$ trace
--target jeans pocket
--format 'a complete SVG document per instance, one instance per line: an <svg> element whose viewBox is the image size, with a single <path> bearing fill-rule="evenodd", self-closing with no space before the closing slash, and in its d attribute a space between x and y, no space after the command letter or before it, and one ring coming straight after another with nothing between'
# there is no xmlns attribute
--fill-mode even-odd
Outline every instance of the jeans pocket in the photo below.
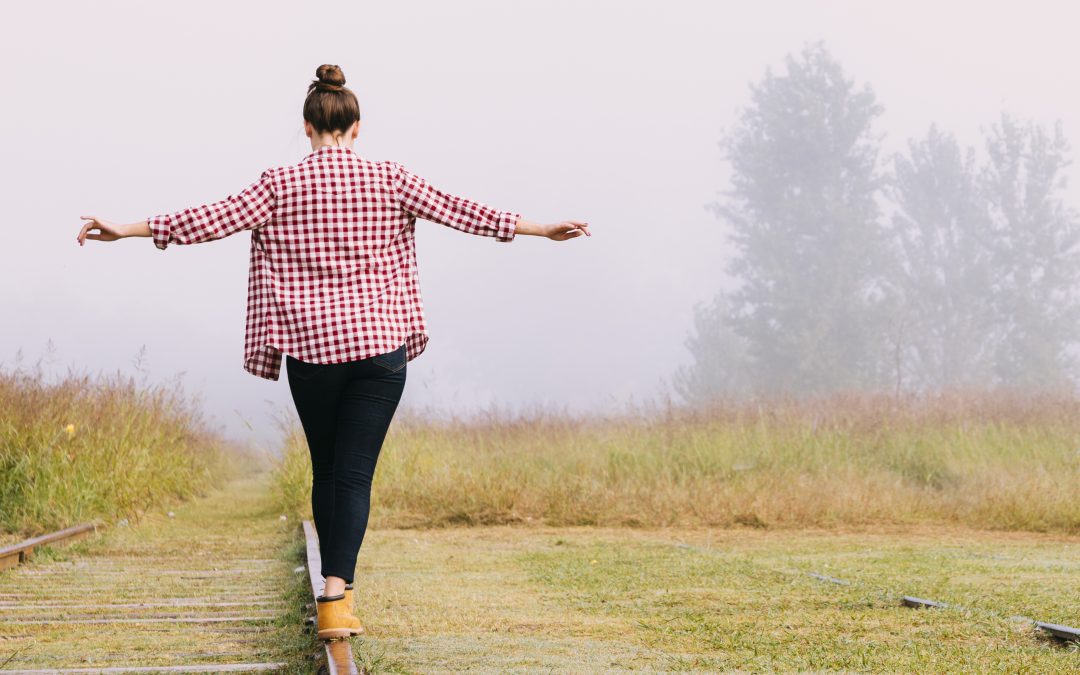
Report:
<svg viewBox="0 0 1080 675"><path fill-rule="evenodd" d="M407 356L406 345L403 344L396 349L390 352L373 356L371 358L372 362L392 372L397 372L406 366Z"/></svg>

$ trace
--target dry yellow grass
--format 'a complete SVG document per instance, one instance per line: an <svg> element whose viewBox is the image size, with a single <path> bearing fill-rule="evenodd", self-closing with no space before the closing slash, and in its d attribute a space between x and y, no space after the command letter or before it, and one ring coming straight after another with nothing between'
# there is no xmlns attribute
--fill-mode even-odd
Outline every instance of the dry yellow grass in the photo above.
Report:
<svg viewBox="0 0 1080 675"><path fill-rule="evenodd" d="M93 377L72 372L52 383L38 370L0 372L0 529L15 539L93 519L113 521L125 518L136 521L145 509L196 496L256 466L259 458L231 445L205 424L198 399L185 393L178 383L145 387L122 375Z"/></svg>
<svg viewBox="0 0 1080 675"><path fill-rule="evenodd" d="M489 415L483 419L434 422L402 414L392 424L375 477L372 515L375 528L538 522L553 525L806 527L852 524L937 522L998 529L1080 532L1080 398L1054 392L992 392L952 392L902 399L868 394L737 404L718 404L710 408L655 407L607 417L578 417L540 412L527 416ZM293 427L277 475L282 509L308 514L310 472L303 434Z"/></svg>

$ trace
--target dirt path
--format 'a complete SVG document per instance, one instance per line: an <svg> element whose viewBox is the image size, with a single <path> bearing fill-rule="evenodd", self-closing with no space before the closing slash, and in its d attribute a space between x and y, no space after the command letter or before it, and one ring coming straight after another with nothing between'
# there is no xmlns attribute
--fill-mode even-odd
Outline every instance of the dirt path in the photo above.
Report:
<svg viewBox="0 0 1080 675"><path fill-rule="evenodd" d="M148 514L135 526L113 528L86 540L37 552L30 563L0 573L0 671L139 666L213 665L212 670L224 669L223 663L270 664L284 661L296 628L285 609L285 592L293 582L295 562L290 556L290 543L296 541L296 523L282 522L269 506L267 476L262 474L220 488L205 498L172 507L173 517L166 512Z"/></svg>

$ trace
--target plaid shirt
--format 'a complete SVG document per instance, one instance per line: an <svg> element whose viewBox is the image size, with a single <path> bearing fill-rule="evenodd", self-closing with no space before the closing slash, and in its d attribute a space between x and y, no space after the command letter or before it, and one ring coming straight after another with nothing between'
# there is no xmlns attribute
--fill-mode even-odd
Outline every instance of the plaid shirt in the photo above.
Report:
<svg viewBox="0 0 1080 675"><path fill-rule="evenodd" d="M322 146L295 165L268 169L244 191L217 202L147 219L156 248L213 241L245 229L251 231L244 357L244 370L271 381L279 379L283 351L304 362L327 364L356 360L392 351L404 343L409 361L423 353L428 341L415 254L415 221L417 217L502 242L513 241L518 214L442 192L395 161L370 161L343 147Z"/></svg>

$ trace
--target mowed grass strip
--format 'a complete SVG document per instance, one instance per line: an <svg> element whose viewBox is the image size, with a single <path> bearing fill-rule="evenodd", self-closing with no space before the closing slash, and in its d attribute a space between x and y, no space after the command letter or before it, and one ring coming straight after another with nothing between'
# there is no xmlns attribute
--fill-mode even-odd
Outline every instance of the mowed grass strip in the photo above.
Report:
<svg viewBox="0 0 1080 675"><path fill-rule="evenodd" d="M1008 617L1018 614L1058 623L1076 623L1077 604L1070 590L1079 584L1080 538L1014 534L1006 536L952 528L907 528L889 532L765 532L750 529L716 530L493 527L420 531L384 530L369 533L358 576L357 610L369 633L354 644L359 663L374 672L497 672L512 668L583 672L630 670L687 671L777 671L844 670L904 672L1077 672L1080 652ZM954 609L915 610L899 604L905 593L974 607L970 612ZM853 582L845 587L808 576L811 570Z"/></svg>

